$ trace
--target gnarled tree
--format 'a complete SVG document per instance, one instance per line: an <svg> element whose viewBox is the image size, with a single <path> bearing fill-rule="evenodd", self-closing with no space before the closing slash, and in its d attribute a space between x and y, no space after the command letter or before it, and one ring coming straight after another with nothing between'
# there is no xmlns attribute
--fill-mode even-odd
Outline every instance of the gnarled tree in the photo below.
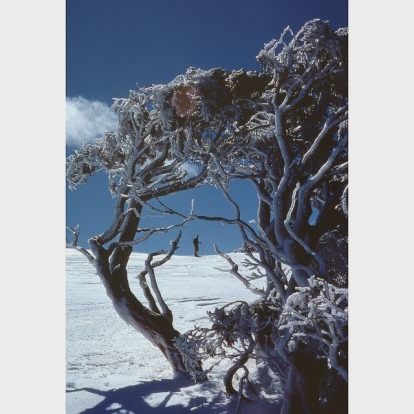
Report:
<svg viewBox="0 0 414 414"><path fill-rule="evenodd" d="M211 153L226 152L229 145L226 139L228 135L226 126L252 114L255 109L236 101L242 97L235 88L222 86L228 78L228 73L221 69L206 71L190 68L185 75L179 76L167 85L156 85L131 92L128 99L115 99L113 107L118 116L118 132L108 132L101 138L94 139L91 143L86 142L67 159L67 177L71 190L85 183L90 175L103 171L108 175L110 192L117 201L112 224L100 234L89 239L90 252L78 244L79 228L69 228L73 237L66 243L84 254L95 268L105 287L108 295L119 315L160 349L170 363L174 371L189 374L172 340L180 334L174 329L172 316L157 286L151 254L146 263L146 269L139 276L141 285L150 307L144 306L131 291L128 279L127 265L134 246L145 240L155 232L166 231L183 225L189 218L182 217L182 222L168 227L144 229L140 226L143 207L160 210L166 214L173 214L172 210L161 201L161 197L196 187L207 180L212 164ZM246 82L244 73L236 73L234 78L242 82ZM166 258L171 256L178 246L178 238ZM264 84L260 75L255 76L256 84ZM150 285L144 279L150 277Z"/></svg>
<svg viewBox="0 0 414 414"><path fill-rule="evenodd" d="M283 311L284 319L297 314L289 304L297 289L311 289L315 278L341 288L347 286L348 147L347 42L347 29L332 30L327 22L315 19L305 24L296 35L288 27L278 40L274 40L265 45L257 58L269 80L263 91L255 95L254 104L255 111L246 122L235 122L228 131L226 151L209 153L216 166L209 169L210 176L236 210L234 218L196 216L205 220L216 220L237 225L241 232L252 267L267 278L267 290L263 297L264 316L269 322L269 329L256 329L257 347L262 356L272 363L284 380L285 390L282 414L293 413L329 412L338 396L329 395L329 388L341 389L342 410L346 412L347 350L347 336L344 329L333 340L326 328L312 326L309 319L308 330L292 331L296 323L280 323L281 312L274 312L276 302ZM231 197L226 184L233 179L249 180L253 185L259 198L257 222L249 224L242 220L240 207ZM342 319L342 325L347 325L347 301L342 301L338 319ZM234 274L248 286L249 280L239 273L230 258L222 255L228 259ZM324 381L330 376L330 387ZM329 329L337 330L327 322ZM336 307L334 299L330 305Z"/></svg>
<svg viewBox="0 0 414 414"><path fill-rule="evenodd" d="M279 39L266 44L257 58L263 69L263 73L214 69L208 71L192 68L166 85L155 85L131 93L129 98L115 100L114 106L119 118L119 130L84 146L68 158L68 180L73 189L90 175L102 169L108 173L110 191L118 199L113 224L103 233L89 240L92 254L76 244L77 230L71 245L86 255L98 272L118 313L160 349L176 371L187 373L200 369L197 358L184 361L177 347L184 340L173 341L179 334L173 327L172 316L156 285L152 256L148 258L145 271L139 276L150 305L146 308L130 291L126 266L134 245L160 229L147 229L144 235L139 238L142 207L161 197L205 183L215 184L234 207L235 218L198 216L193 210L182 222L191 219L217 220L239 226L254 273L266 277L267 289L255 291L262 296L261 305L248 309L247 305L224 312L222 317L234 324L239 314L246 320L251 316L250 331L241 339L248 344L238 362L239 366L255 351L279 373L284 383L283 414L332 412L335 400L344 404L335 407L335 412L346 412L347 312L346 288L347 278L347 234L348 164L347 29L332 30L327 22L315 19L305 24L295 36L288 27ZM228 192L228 183L236 178L252 182L258 196L258 214L255 223L243 222L240 208ZM228 258L233 272L249 288L255 289ZM144 278L148 275L153 283L153 294ZM173 212L162 203L160 209L167 213ZM189 174L189 162L194 168L195 174ZM233 369L226 378L230 382L234 373ZM331 392L333 388L341 391L334 396ZM215 324L220 323L215 313Z"/></svg>

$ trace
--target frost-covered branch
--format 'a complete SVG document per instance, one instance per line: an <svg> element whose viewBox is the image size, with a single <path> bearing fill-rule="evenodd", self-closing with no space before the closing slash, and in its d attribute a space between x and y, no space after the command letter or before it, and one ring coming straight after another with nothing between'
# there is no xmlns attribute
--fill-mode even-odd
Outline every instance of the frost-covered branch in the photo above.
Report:
<svg viewBox="0 0 414 414"><path fill-rule="evenodd" d="M258 320L248 303L241 301L236 301L207 313L210 319L212 324L210 328L196 328L182 335L175 340L177 347L180 351L186 364L190 367L196 366L196 362L201 360L205 362L210 361L210 368L204 368L207 373L223 360L228 359L232 360L234 364L228 371L224 379L226 389L229 394L238 394L231 384L234 374L245 364L249 358L255 358L254 349L257 343L258 334L267 326L268 321L262 322Z"/></svg>
<svg viewBox="0 0 414 414"><path fill-rule="evenodd" d="M79 230L79 226L78 224L75 228L67 227L65 228L68 230L72 233L73 237L72 242L67 239L66 240L66 245L67 247L71 247L73 248L84 255L93 266L95 262L95 258L85 249L79 246L78 247Z"/></svg>
<svg viewBox="0 0 414 414"><path fill-rule="evenodd" d="M315 257L319 265L319 269L320 275L326 275L326 265L323 260L321 256L309 247L307 243L296 234L290 226L291 218L295 207L296 201L296 195L300 187L298 182L292 194L292 201L284 223L285 227L292 238L302 246L307 253L312 256Z"/></svg>
<svg viewBox="0 0 414 414"><path fill-rule="evenodd" d="M160 260L153 262L153 259L156 255L166 253L162 251L149 255L145 263L145 268L138 274L137 278L143 291L145 296L149 303L150 308L153 312L161 314L162 313L168 317L172 318L172 314L162 298L161 293L158 288L155 276L154 268L161 266L171 259L176 250L180 247L178 244L182 234L180 231L176 239L170 242L171 246L167 254ZM148 273L150 276L150 281L157 299L160 304L163 303L161 307L162 311L159 310L155 299L150 290L145 278Z"/></svg>
<svg viewBox="0 0 414 414"><path fill-rule="evenodd" d="M284 306L279 323L278 330L282 332L289 332L288 336L284 335L279 339L275 339L280 350L284 349L285 357L289 359L289 354L293 353L297 343L291 343L291 348L287 352L286 347L292 337L305 343L307 338L311 338L320 342L322 355L326 358L329 364L347 381L348 377L347 370L343 362L347 360L347 348L348 336L347 332L348 320L348 289L339 288L320 279L310 278L310 288L299 288L297 292L291 295Z"/></svg>
<svg viewBox="0 0 414 414"><path fill-rule="evenodd" d="M318 135L313 142L309 149L304 155L302 159L302 165L304 166L315 156L317 151L321 144L321 143L330 132L341 123L346 120L348 116L347 107L343 106L333 113L328 115L328 118L325 123Z"/></svg>
<svg viewBox="0 0 414 414"><path fill-rule="evenodd" d="M230 274L234 275L237 279L243 283L243 285L253 293L260 296L265 296L265 291L256 287L249 282L246 278L242 276L238 270L238 265L232 260L230 256L221 252L218 248L216 244L214 244L214 248L217 253L226 260L231 265Z"/></svg>
<svg viewBox="0 0 414 414"><path fill-rule="evenodd" d="M172 322L172 313L163 298L159 289L156 279L155 275L154 268L151 264L151 262L154 256L165 253L163 250L158 252L149 254L145 262L145 268L149 276L151 284L152 289L159 304L161 309L161 314Z"/></svg>

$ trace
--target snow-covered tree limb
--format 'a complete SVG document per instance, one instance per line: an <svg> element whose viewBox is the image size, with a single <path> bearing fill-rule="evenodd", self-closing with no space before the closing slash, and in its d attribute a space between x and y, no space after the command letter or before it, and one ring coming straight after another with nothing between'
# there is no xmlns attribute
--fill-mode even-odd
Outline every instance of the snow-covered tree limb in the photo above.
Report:
<svg viewBox="0 0 414 414"><path fill-rule="evenodd" d="M347 333L348 317L348 290L327 283L322 279L310 278L310 288L300 288L298 292L291 295L286 302L280 320L278 329L290 331L290 336L282 336L281 340L277 339L278 346L284 349L285 358L290 359L289 354L294 353L294 346L287 352L288 337L295 338L303 342L307 338L311 338L321 343L321 350L330 365L334 369L347 381L349 376L343 362L347 359L346 353L348 337Z"/></svg>
<svg viewBox="0 0 414 414"><path fill-rule="evenodd" d="M79 246L78 247L79 229L79 225L74 228L68 227L65 228L72 233L73 237L73 238L70 242L67 238L66 241L66 245L67 247L71 247L83 254L93 266L95 262L95 258L85 249Z"/></svg>
<svg viewBox="0 0 414 414"><path fill-rule="evenodd" d="M251 291L253 293L260 296L265 296L265 291L262 289L256 287L249 282L246 278L242 276L238 270L238 265L233 261L229 255L223 253L218 249L217 245L214 245L214 248L217 253L226 260L231 266L230 274L234 275L237 279L243 283L245 287Z"/></svg>

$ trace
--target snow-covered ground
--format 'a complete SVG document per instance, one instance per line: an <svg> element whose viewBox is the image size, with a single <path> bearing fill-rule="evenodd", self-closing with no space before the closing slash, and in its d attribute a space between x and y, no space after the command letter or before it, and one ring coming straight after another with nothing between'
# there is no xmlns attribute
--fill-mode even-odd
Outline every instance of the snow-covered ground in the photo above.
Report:
<svg viewBox="0 0 414 414"><path fill-rule="evenodd" d="M235 412L237 401L226 396L222 383L222 377L226 370L226 365L220 365L209 375L210 380L197 385L184 378L172 379L170 366L158 350L119 317L114 310L97 275L84 256L72 249L66 249L66 288L67 306L66 329L67 395L66 414L144 414L149 413L184 414L230 413ZM196 325L205 325L209 322L205 312L235 300L254 301L256 297L231 275L217 269L230 269L228 263L219 256L206 256L198 258L187 256L175 256L156 271L159 287L174 315L174 325L181 333L191 329ZM259 396L254 396L253 401L243 401L241 412L258 414L277 413L280 399L280 384L277 378L267 372L266 367L249 365ZM142 269L146 255L134 253L131 258L129 269L130 275L138 274ZM133 291L145 303L137 279L131 276L130 280ZM240 264L243 254L232 254L233 259Z"/></svg>

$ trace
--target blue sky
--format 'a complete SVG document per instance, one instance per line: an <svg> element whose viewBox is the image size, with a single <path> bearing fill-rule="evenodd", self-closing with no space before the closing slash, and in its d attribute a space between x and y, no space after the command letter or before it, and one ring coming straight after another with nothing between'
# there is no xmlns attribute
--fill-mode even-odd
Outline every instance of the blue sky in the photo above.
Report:
<svg viewBox="0 0 414 414"><path fill-rule="evenodd" d="M92 138L112 126L115 120L109 109L113 97L126 97L131 89L152 84L168 82L191 66L207 69L221 67L230 70L236 69L261 70L255 58L265 43L278 36L288 24L295 32L308 20L318 18L329 20L333 28L348 26L348 3L344 0L292 0L286 1L272 0L211 0L207 1L187 0L156 0L152 1L130 0L66 0L66 61L67 135L69 152L85 138ZM79 224L81 233L80 242L85 245L88 238L105 230L112 219L113 202L106 187L106 176L97 174L86 186L81 186L75 191L67 191L66 200L67 224L71 226ZM199 232L202 243L202 254L213 254L212 243L217 243L223 251L231 251L242 245L237 229L211 223L193 222L184 231L178 254L190 254L192 249L191 237ZM196 198L196 214L221 214L232 218L233 211L217 190L210 186L169 197L165 200L183 212L189 212L191 199ZM255 219L257 199L248 184L235 183L231 191L240 203L246 220ZM168 248L168 241L176 236L174 232L166 235L159 235L136 250L145 252ZM166 223L159 217L148 217L142 222L144 226Z"/></svg>

